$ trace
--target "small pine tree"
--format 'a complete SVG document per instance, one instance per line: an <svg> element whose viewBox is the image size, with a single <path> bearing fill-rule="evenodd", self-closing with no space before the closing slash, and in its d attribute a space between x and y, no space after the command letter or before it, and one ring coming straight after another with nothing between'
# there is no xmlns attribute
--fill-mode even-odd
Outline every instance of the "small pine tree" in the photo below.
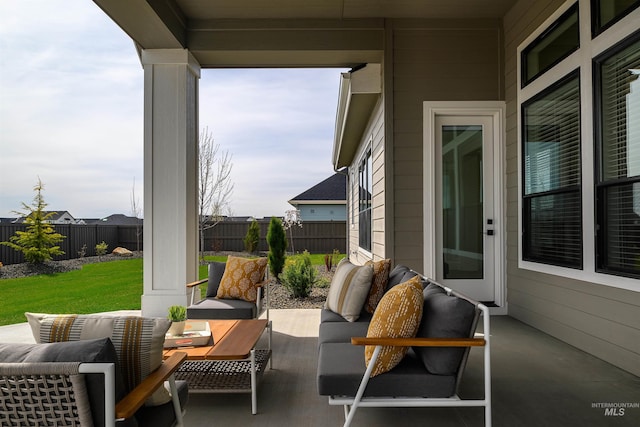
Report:
<svg viewBox="0 0 640 427"><path fill-rule="evenodd" d="M255 219L251 223L248 229L244 239L244 244L246 252L252 253L257 250L260 237L260 230L259 225Z"/></svg>
<svg viewBox="0 0 640 427"><path fill-rule="evenodd" d="M285 253L287 245L287 241L282 222L279 218L273 217L272 218L269 225L267 236L267 241L269 248L268 259L272 275L279 281L279 276L283 269L285 261Z"/></svg>
<svg viewBox="0 0 640 427"><path fill-rule="evenodd" d="M44 209L47 205L44 200L42 193L44 186L39 179L37 184L34 188L36 195L31 206L22 203L25 212L14 212L17 214L25 217L26 231L16 231L15 235L11 237L9 242L0 242L0 243L23 253L25 260L32 264L39 264L52 259L53 256L65 254L57 244L66 237L56 232L53 227L47 220L56 213L50 212L46 213Z"/></svg>

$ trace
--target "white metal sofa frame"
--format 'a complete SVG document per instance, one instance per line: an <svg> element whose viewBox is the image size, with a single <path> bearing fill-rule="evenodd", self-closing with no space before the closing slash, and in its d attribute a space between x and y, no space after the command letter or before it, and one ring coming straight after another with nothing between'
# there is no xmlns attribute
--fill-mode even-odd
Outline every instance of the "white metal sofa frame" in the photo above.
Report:
<svg viewBox="0 0 640 427"><path fill-rule="evenodd" d="M115 427L116 422L132 417L135 413L164 381L169 381L176 421L175 426L183 426L183 411L179 401L174 372L186 357L186 353L176 353L153 372L140 384L119 402L115 403L115 363L49 362L23 363L0 363L0 386L9 390L1 396L0 418L17 419L25 419L35 412L44 417L48 422L66 414L72 419L82 413L90 417L90 410L82 404L87 398L83 382L79 385L77 379L79 375L96 373L104 375L104 427ZM65 402L65 396L58 396L66 390L71 390L77 396L82 396L74 402ZM37 395L38 399L29 404L25 398L25 394L33 396ZM21 389L20 383L26 388ZM81 418L76 422L83 422ZM60 407L63 402L65 407Z"/></svg>
<svg viewBox="0 0 640 427"><path fill-rule="evenodd" d="M483 337L465 338L377 338L353 337L351 341L353 345L368 345L375 346L372 358L364 374L355 397L343 396L329 396L329 405L344 405L345 419L344 427L349 427L358 407L484 407L486 427L491 427L492 423L491 414L491 377L490 354L490 317L489 308L479 302L476 306L481 311L483 319ZM363 397L366 388L373 368L383 346L413 347L417 346L428 347L483 347L483 356L484 399L462 399L456 394L447 398L393 397ZM442 286L448 294L456 296L469 300L467 297L449 288ZM423 279L428 280L425 276L420 275Z"/></svg>

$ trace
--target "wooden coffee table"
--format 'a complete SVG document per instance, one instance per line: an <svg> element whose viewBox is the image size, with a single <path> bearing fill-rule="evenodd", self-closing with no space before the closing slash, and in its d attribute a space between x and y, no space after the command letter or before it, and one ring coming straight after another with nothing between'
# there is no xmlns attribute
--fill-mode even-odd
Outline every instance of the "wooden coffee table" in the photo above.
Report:
<svg viewBox="0 0 640 427"><path fill-rule="evenodd" d="M176 379L188 381L190 392L224 393L251 393L252 399L252 414L257 414L257 384L258 378L264 371L271 357L271 343L272 333L271 322L266 319L241 320L208 320L214 342L207 345L195 347L183 347L165 350L163 356L167 358L177 351L187 353L187 359L176 372ZM265 329L269 329L268 348L260 350L255 348Z"/></svg>

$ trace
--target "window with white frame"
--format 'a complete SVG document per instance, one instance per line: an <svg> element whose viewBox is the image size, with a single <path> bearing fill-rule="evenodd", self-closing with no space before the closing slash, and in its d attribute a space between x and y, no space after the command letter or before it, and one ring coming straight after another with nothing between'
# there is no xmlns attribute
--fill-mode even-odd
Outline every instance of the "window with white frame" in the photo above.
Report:
<svg viewBox="0 0 640 427"><path fill-rule="evenodd" d="M359 164L358 172L359 176L359 202L358 213L359 247L364 250L371 251L372 221L372 156L370 147L365 153Z"/></svg>
<svg viewBox="0 0 640 427"><path fill-rule="evenodd" d="M520 130L520 267L634 289L640 289L637 281L627 279L640 279L640 34L637 23L640 16L640 0L580 0L567 3L518 48L519 55L518 98Z"/></svg>
<svg viewBox="0 0 640 427"><path fill-rule="evenodd" d="M597 168L596 193L597 269L603 272L640 277L640 34L637 34L594 60L596 138Z"/></svg>
<svg viewBox="0 0 640 427"><path fill-rule="evenodd" d="M574 268L582 268L582 239L580 137L580 86L578 73L572 73L571 75L525 103L522 108L523 126L522 146L523 160L523 259Z"/></svg>

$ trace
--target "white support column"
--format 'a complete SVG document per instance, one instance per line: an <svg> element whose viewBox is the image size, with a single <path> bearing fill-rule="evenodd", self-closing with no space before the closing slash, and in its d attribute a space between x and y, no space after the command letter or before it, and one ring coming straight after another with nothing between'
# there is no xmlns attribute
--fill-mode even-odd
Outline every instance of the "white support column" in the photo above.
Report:
<svg viewBox="0 0 640 427"><path fill-rule="evenodd" d="M197 280L198 268L197 183L198 155L198 83L200 76L200 66L188 50L179 49L142 50L142 62L144 69L144 287L142 298L142 312L144 316L166 317L168 306L187 303L186 283Z"/></svg>

